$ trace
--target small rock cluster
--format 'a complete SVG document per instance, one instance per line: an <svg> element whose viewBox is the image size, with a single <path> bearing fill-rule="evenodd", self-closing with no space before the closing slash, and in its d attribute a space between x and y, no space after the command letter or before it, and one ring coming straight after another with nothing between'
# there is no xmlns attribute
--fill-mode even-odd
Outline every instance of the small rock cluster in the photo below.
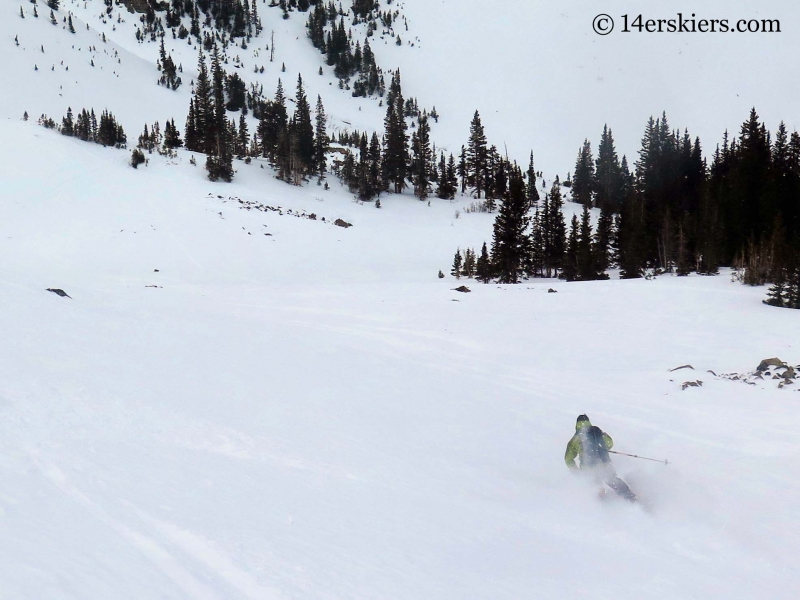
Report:
<svg viewBox="0 0 800 600"><path fill-rule="evenodd" d="M754 372L742 374L736 373L728 373L719 375L718 378L736 381L741 381L749 385L756 385L758 381L773 380L778 381L778 388L783 388L795 384L800 370L800 365L796 366L792 366L778 358L771 358L762 360Z"/></svg>
<svg viewBox="0 0 800 600"><path fill-rule="evenodd" d="M718 374L710 370L706 371L717 379L743 382L749 385L757 385L758 381L774 380L778 382L779 389L789 386L795 385L800 377L800 365L792 366L778 358L769 358L761 361L755 371L748 373L726 373ZM691 387L703 387L703 382L699 379L682 382L681 389L685 390ZM683 365L670 370L672 372L687 369L694 370L693 365ZM796 391L800 391L799 385Z"/></svg>
<svg viewBox="0 0 800 600"><path fill-rule="evenodd" d="M703 381L699 380L692 381L688 381L684 382L681 386L681 390L685 390L690 387L702 387L703 385Z"/></svg>
<svg viewBox="0 0 800 600"><path fill-rule="evenodd" d="M317 213L308 213L305 211L298 211L278 206L272 206L253 201L243 200L237 197L229 197L225 202L234 202L238 204L240 209L249 211L254 210L262 212L276 212L282 216L287 215L314 221L318 220ZM341 219L336 219L333 224L344 228L348 228L353 225ZM319 218L320 222L332 223L324 217ZM216 198L223 199L221 195Z"/></svg>

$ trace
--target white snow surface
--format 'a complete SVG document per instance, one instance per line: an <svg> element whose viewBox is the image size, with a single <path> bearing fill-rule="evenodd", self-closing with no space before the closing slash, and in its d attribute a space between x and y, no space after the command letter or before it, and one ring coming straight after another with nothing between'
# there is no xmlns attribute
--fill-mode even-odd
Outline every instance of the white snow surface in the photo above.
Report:
<svg viewBox="0 0 800 600"><path fill-rule="evenodd" d="M39 19L19 19L17 3L2 6L0 76L16 85L0 94L0 413L0 599L317 599L612 598L795 598L800 587L797 505L800 494L800 394L769 379L753 387L707 373L746 372L771 355L800 364L800 314L762 305L765 290L731 283L729 275L571 284L539 280L508 287L435 276L448 271L456 247L478 247L491 237L492 215L463 213L470 199L421 203L408 196L385 196L382 210L357 203L331 178L331 188L289 186L275 180L267 166L238 163L234 184L211 184L186 152L131 170L128 151L100 148L18 120L23 110L60 119L67 108L108 108L121 118L132 142L144 123L186 113L189 83L174 93L155 86L155 44L137 46L129 29L98 43L100 22L73 35L50 24L41 2ZM668 466L615 456L618 472L641 497L640 505L598 501L595 487L566 470L562 457L578 414L585 412L615 439L615 450L670 460ZM377 127L383 115L375 100L351 100L325 77L309 78L310 96L322 90L335 127L345 121ZM301 39L285 49L315 73L320 56ZM411 28L433 47L417 1L405 0ZM64 6L82 18L100 13L100 2ZM703 388L680 389L687 379L702 379ZM72 298L61 298L44 288L63 288ZM353 224L348 230L330 224L339 217ZM281 208L281 213L254 209L255 203ZM462 283L473 289L468 295L451 290ZM696 370L668 371L689 362ZM773 91L776 105L788 97Z"/></svg>

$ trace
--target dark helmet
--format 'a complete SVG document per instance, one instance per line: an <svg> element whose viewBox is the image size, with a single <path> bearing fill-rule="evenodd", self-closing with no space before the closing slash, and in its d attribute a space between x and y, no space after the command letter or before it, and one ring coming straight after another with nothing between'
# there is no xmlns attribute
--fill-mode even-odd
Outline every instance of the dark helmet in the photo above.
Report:
<svg viewBox="0 0 800 600"><path fill-rule="evenodd" d="M589 423L589 419L587 415L586 414L582 414L577 417L577 419L576 424L584 421Z"/></svg>

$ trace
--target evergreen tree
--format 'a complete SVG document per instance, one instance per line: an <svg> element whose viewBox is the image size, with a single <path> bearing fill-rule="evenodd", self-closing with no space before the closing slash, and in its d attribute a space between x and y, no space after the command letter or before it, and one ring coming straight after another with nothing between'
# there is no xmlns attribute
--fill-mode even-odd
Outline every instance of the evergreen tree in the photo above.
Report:
<svg viewBox="0 0 800 600"><path fill-rule="evenodd" d="M483 283L489 283L492 278L492 267L486 243L484 242L482 246L481 254L476 263L476 278Z"/></svg>
<svg viewBox="0 0 800 600"><path fill-rule="evenodd" d="M466 160L465 169L467 185L474 189L477 198L481 198L481 193L485 191L486 183L486 172L488 165L488 158L487 141L478 111L476 110L471 123L469 141L466 152Z"/></svg>
<svg viewBox="0 0 800 600"><path fill-rule="evenodd" d="M777 307L785 307L786 305L787 286L785 281L782 280L777 282L770 287L768 292L767 299L763 301L766 304Z"/></svg>
<svg viewBox="0 0 800 600"><path fill-rule="evenodd" d="M584 204L579 233L576 258L577 260L577 275L579 280L585 281L596 280L598 277L598 271L595 259L593 244L593 237L590 217L590 213L588 205Z"/></svg>
<svg viewBox="0 0 800 600"><path fill-rule="evenodd" d="M436 171L438 184L436 194L438 198L447 199L450 197L450 192L448 188L447 176L446 169L447 169L445 156L443 151L440 156Z"/></svg>
<svg viewBox="0 0 800 600"><path fill-rule="evenodd" d="M566 247L566 250L562 265L562 269L559 277L567 281L576 281L580 279L579 272L578 257L579 235L578 231L579 227L577 216L573 214L570 226L569 234Z"/></svg>
<svg viewBox="0 0 800 600"><path fill-rule="evenodd" d="M660 238L658 242L659 252L659 263L664 271L668 273L672 273L674 269L675 259L675 253L674 244L676 237L671 212L668 207L664 215Z"/></svg>
<svg viewBox="0 0 800 600"><path fill-rule="evenodd" d="M306 172L314 171L315 159L315 146L313 126L311 121L310 108L304 89L302 78L299 74L298 77L295 111L292 121L292 128L297 140L297 153L302 169Z"/></svg>
<svg viewBox="0 0 800 600"><path fill-rule="evenodd" d="M528 169L526 173L527 180L526 185L526 195L530 209L537 207L540 197L536 186L537 178L534 166L534 161L533 152L531 151L530 156L530 160Z"/></svg>
<svg viewBox="0 0 800 600"><path fill-rule="evenodd" d="M458 280L461 276L462 264L463 261L460 249L457 249L454 258L453 264L451 270L451 275L457 278Z"/></svg>
<svg viewBox="0 0 800 600"><path fill-rule="evenodd" d="M212 96L213 104L212 112L213 124L210 129L210 141L209 146L212 151L223 145L225 141L225 131L227 123L224 86L225 78L225 74L222 68L218 47L215 42L212 50L211 65Z"/></svg>
<svg viewBox="0 0 800 600"><path fill-rule="evenodd" d="M526 275L534 277L539 277L543 275L544 263L544 241L543 222L539 206L535 206L532 222L532 232L529 241L529 245L527 252ZM547 202L547 198L545 198L545 205Z"/></svg>
<svg viewBox="0 0 800 600"><path fill-rule="evenodd" d="M747 241L752 239L756 244L769 237L771 225L774 219L774 205L768 193L771 168L771 152L769 135L753 107L748 120L741 127L738 149L737 163L731 197L727 203L729 220L727 229L733 233L729 241L729 247L733 253L743 247Z"/></svg>
<svg viewBox="0 0 800 600"><path fill-rule="evenodd" d="M504 197L498 214L495 220L494 227L492 250L492 261L498 278L501 283L517 283L525 266L525 252L528 246L527 240L529 221L528 212L529 208L525 191L525 183L522 173L516 165L512 169L508 192Z"/></svg>
<svg viewBox="0 0 800 600"><path fill-rule="evenodd" d="M165 127L164 146L168 149L173 150L181 147L183 143L180 137L180 133L174 123L174 119L166 121Z"/></svg>
<svg viewBox="0 0 800 600"><path fill-rule="evenodd" d="M590 142L586 139L576 159L575 172L572 184L572 200L585 206L592 207L592 200L595 175L595 171Z"/></svg>
<svg viewBox="0 0 800 600"><path fill-rule="evenodd" d="M132 150L130 164L134 169L138 169L138 165L145 163L147 159L140 149L136 148Z"/></svg>
<svg viewBox="0 0 800 600"><path fill-rule="evenodd" d="M636 164L636 182L637 202L636 219L628 221L641 229L636 238L640 246L637 250L642 254L639 258L640 265L637 270L642 269L647 262L657 263L659 256L657 242L662 222L660 210L667 207L667 203L662 202L664 187L661 175L666 161L663 158L663 144L660 136L662 132L661 121L655 119L651 116L648 121L639 152L639 159ZM626 223L624 217L622 222Z"/></svg>
<svg viewBox="0 0 800 600"><path fill-rule="evenodd" d="M457 173L461 183L461 193L464 194L466 190L467 182L466 150L465 146L462 145L461 150Z"/></svg>
<svg viewBox="0 0 800 600"><path fill-rule="evenodd" d="M353 0L352 7L353 12L359 17L363 19L367 18L370 12L376 9L379 3L375 0Z"/></svg>
<svg viewBox="0 0 800 600"><path fill-rule="evenodd" d="M452 153L447 161L443 152L441 153L439 162L437 179L438 179L437 197L443 199L454 199L457 188L457 181L455 160Z"/></svg>
<svg viewBox="0 0 800 600"><path fill-rule="evenodd" d="M369 199L379 195L382 189L381 174L381 146L377 133L373 132L370 143L368 156L369 164L369 170L367 179L368 185Z"/></svg>
<svg viewBox="0 0 800 600"><path fill-rule="evenodd" d="M61 134L68 136L74 136L74 127L73 114L70 106L68 109L66 116L62 119Z"/></svg>
<svg viewBox="0 0 800 600"><path fill-rule="evenodd" d="M284 145L287 137L288 116L282 83L279 79L274 100L266 103L261 112L260 120L257 131L263 156L269 159L271 164L276 165L281 161L288 162L288 155L279 158L279 148Z"/></svg>
<svg viewBox="0 0 800 600"><path fill-rule="evenodd" d="M163 34L162 33L160 45L158 66L162 74L159 80L159 84L174 90L181 86L181 79L177 74L177 69L170 55L166 53Z"/></svg>
<svg viewBox="0 0 800 600"><path fill-rule="evenodd" d="M235 128L235 122L231 127L226 116L224 85L225 78L221 65L218 47L214 43L212 57L212 67L211 71L212 85L211 96L208 100L203 116L205 128L205 143L207 156L206 165L208 176L211 181L221 180L227 182L232 181L234 173L233 166L233 149L236 141ZM202 101L200 95L200 74L195 97L195 112L198 113L198 106Z"/></svg>
<svg viewBox="0 0 800 600"><path fill-rule="evenodd" d="M404 105L401 88L400 74L398 70L394 75L387 99L387 111L385 122L383 173L386 188L393 184L395 193L401 193L406 185L408 166L408 144L407 127L404 115Z"/></svg>
<svg viewBox="0 0 800 600"><path fill-rule="evenodd" d="M612 245L614 238L614 218L612 213L602 207L598 222L594 240L594 252L598 277L604 279L608 277L605 273L612 263L613 251Z"/></svg>
<svg viewBox="0 0 800 600"><path fill-rule="evenodd" d="M445 172L448 185L449 198L454 200L458 184L457 169L454 156L450 154Z"/></svg>
<svg viewBox="0 0 800 600"><path fill-rule="evenodd" d="M644 221L644 209L642 200L635 191L631 191L625 199L620 216L619 233L619 255L620 277L624 279L629 279L642 277L646 264Z"/></svg>
<svg viewBox="0 0 800 600"><path fill-rule="evenodd" d="M327 160L326 156L329 148L329 141L326 128L327 119L321 98L318 94L316 109L316 127L314 139L314 149L315 171L323 178L327 170Z"/></svg>
<svg viewBox="0 0 800 600"><path fill-rule="evenodd" d="M464 262L462 270L463 275L469 278L475 277L476 273L476 258L474 250L470 249L466 249Z"/></svg>
<svg viewBox="0 0 800 600"><path fill-rule="evenodd" d="M194 106L194 98L190 99L190 104L185 127L185 144L187 149L191 151L197 152L201 151L201 146L199 137L196 128L197 118Z"/></svg>
<svg viewBox="0 0 800 600"><path fill-rule="evenodd" d="M543 215L543 239L544 268L546 277L553 277L561 269L566 247L566 225L562 211L563 201L560 189L561 185L558 177L555 178L545 203Z"/></svg>
<svg viewBox="0 0 800 600"><path fill-rule="evenodd" d="M236 153L239 158L244 158L248 155L249 149L249 143L250 139L249 132L244 112L240 113L238 133L236 144Z"/></svg>
<svg viewBox="0 0 800 600"><path fill-rule="evenodd" d="M234 112L240 110L245 114L247 111L247 95L246 84L237 73L224 76L224 88L227 99L225 106L226 110Z"/></svg>
<svg viewBox="0 0 800 600"><path fill-rule="evenodd" d="M679 228L677 236L676 274L679 276L687 276L691 271L691 265L689 259L688 248L686 236L682 224Z"/></svg>
<svg viewBox="0 0 800 600"><path fill-rule="evenodd" d="M198 76L195 84L194 103L194 113L195 119L193 128L197 138L197 148L186 145L188 150L210 153L214 145L214 136L215 120L212 91L204 54L201 46L198 58ZM187 129L190 127L187 122Z"/></svg>
<svg viewBox="0 0 800 600"><path fill-rule="evenodd" d="M786 307L794 309L800 309L800 265L797 264L797 248L795 248L794 260L792 262L794 265L787 269L787 274L786 278L787 284L787 289L785 297L786 303Z"/></svg>
<svg viewBox="0 0 800 600"><path fill-rule="evenodd" d="M698 273L709 275L714 275L718 273L718 269L723 255L723 242L719 206L714 200L711 192L707 190L701 197L701 208L698 223L698 228L703 234L697 239L696 261Z"/></svg>
<svg viewBox="0 0 800 600"><path fill-rule="evenodd" d="M610 213L619 212L624 195L623 190L624 183L622 173L622 169L617 155L611 130L606 126L604 126L595 166L595 180L594 185L596 205Z"/></svg>
<svg viewBox="0 0 800 600"><path fill-rule="evenodd" d="M421 118L418 129L414 136L413 155L412 163L413 167L413 179L415 196L422 200L427 199L430 185L430 170L429 172L431 158L430 135L430 128L428 124L427 118Z"/></svg>

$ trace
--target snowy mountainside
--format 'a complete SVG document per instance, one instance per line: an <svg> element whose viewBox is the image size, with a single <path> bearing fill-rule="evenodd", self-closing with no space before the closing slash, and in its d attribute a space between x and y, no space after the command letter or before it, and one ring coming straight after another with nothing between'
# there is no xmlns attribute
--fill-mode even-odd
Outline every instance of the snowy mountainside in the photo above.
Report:
<svg viewBox="0 0 800 600"><path fill-rule="evenodd" d="M800 127L800 117L790 99L800 94L796 81L783 71L795 48L790 29L800 9L775 0L758 5L707 0L694 9L697 18L777 18L783 23L781 34L670 34L620 33L621 24L609 36L598 36L590 28L596 7L572 1L555 5L517 0L493 7L473 0L435 2L407 0L386 6L403 14L403 26L396 24L402 45L382 30L369 39L388 83L390 70L400 67L406 96L419 98L422 109L436 107L441 117L432 127L432 139L441 148L456 155L466 140L473 111L480 110L490 141L524 164L531 149L547 180L572 170L577 150L587 137L595 147L605 123L614 131L620 150L633 164L647 117L666 111L672 125L700 137L708 156L727 130L735 132L753 105L773 130L784 119L790 131ZM164 44L176 63L182 65L184 85L175 93L156 86L158 43L135 40L141 16L115 4L110 18L102 1L63 2L59 15L74 13L77 33L69 34L61 23L51 27L45 8L38 19L31 18L29 5L22 3L28 18L19 20L17 4L4 6L3 35L9 43L20 33L21 45L0 68L9 81L22 81L37 93L8 95L0 100L0 110L8 117L45 112L59 119L70 105L105 104L137 133L144 122L174 118L182 129L188 107L191 80L196 76L197 43L166 37ZM284 20L279 9L259 2L263 30L246 49L233 48L231 54L240 58L236 72L247 82L262 86L267 97L272 95L280 77L290 96L301 73L310 98L323 97L332 130L382 131L385 112L376 98L353 98L350 90L339 89L337 78L307 37L306 13L294 11ZM654 18L675 16L662 7L650 13L615 0L602 9L616 19L635 10ZM353 24L349 13L347 23L356 41L366 39L366 24ZM270 63L267 48L275 32L275 61ZM24 75L36 66L41 70L29 83ZM39 47L52 39L44 57ZM264 67L264 73L253 73L254 67Z"/></svg>
<svg viewBox="0 0 800 600"><path fill-rule="evenodd" d="M93 107L98 112L107 107L120 119L129 136L139 134L144 124L174 118L182 132L188 110L192 82L197 74L198 44L165 36L165 48L182 70L183 85L174 91L156 85L160 74L156 65L159 55L159 44L151 41L138 42L136 36L142 14L129 12L124 6L115 4L109 18L104 3L97 0L78 2L62 2L58 26L50 25L48 8L40 8L40 18L32 18L30 6L23 5L27 18L19 19L17 5L3 6L2 34L9 47L8 58L0 68L0 73L10 81L22 82L17 94L5 94L0 100L0 110L6 118L17 118L27 111L34 119L44 112L59 122L69 106L74 110ZM308 98L322 97L329 121L329 133L335 134L339 131L373 131L382 129L385 109L379 106L379 98L354 98L351 91L339 88L337 79L307 38L305 13L293 12L290 19L283 20L280 10L259 3L263 32L255 37L247 49L231 48L229 63L223 66L229 72L236 72L246 83L261 86L266 97L272 98L280 78L289 98L293 97L298 75L302 75ZM70 34L61 20L72 12L76 33ZM379 61L383 45L389 46L389 40L372 44ZM274 61L270 62L269 46L274 31ZM254 130L256 121L250 117L250 130ZM366 31L364 24L355 26L356 31L360 30ZM264 68L264 72L254 73L255 67ZM21 45L13 45L16 36ZM321 66L324 75L317 74Z"/></svg>
<svg viewBox="0 0 800 600"><path fill-rule="evenodd" d="M156 158L136 171L127 166L127 153L77 141L30 124L3 122L3 137L18 140L17 149L3 148L0 227L0 327L7 342L0 347L0 475L0 598L372 598L559 597L575 592L576 564L581 566L577 597L792 597L797 584L794 510L798 493L797 391L717 379L708 373L750 369L763 356L795 357L799 326L793 313L760 305L761 291L733 284L727 277L473 287L470 295L453 292L454 280L434 277L436 249L484 234L490 215L453 215L451 204L387 203L386 214L334 190L320 202L316 187L294 188L266 177L256 163L241 167L233 184L210 184L193 165ZM618 457L617 468L642 498L641 508L598 502L593 486L569 475L561 457L576 415L583 411L612 435L618 449L671 460L668 466ZM282 213L247 210L231 198L284 206ZM293 217L287 210L315 210L326 222ZM704 387L680 391L684 378L705 380ZM355 223L347 230L328 223L336 216ZM689 362L697 371L669 373L667 369ZM72 299L46 292L46 287L63 288Z"/></svg>
<svg viewBox="0 0 800 600"><path fill-rule="evenodd" d="M172 117L182 130L198 53L184 41L165 40L185 83L175 92L156 85L158 44L135 42L136 16L115 5L125 22L103 21L104 2L62 2L60 17L72 10L76 33L50 24L43 2L35 20L28 2L0 7L1 76L13 84L0 97L0 228L0 599L299 599L630 598L794 598L799 587L796 506L800 491L799 391L767 378L752 385L715 376L752 370L766 356L800 364L798 315L762 305L763 289L741 286L722 276L572 283L539 279L519 285L484 285L447 276L454 250L490 241L493 215L465 212L472 199L425 202L389 195L380 210L359 202L332 176L329 185L287 186L259 159L237 162L234 183L212 183L184 149L132 170L129 150L103 148L35 125L41 112L59 121L69 107L113 110L133 143L144 124ZM559 72L561 44L584 39L584 25L547 34L548 13L576 23L587 8L510 2L493 22L484 3L404 1L410 34L373 46L383 69L401 67L405 92L442 113L433 140L460 148L474 108L482 110L491 142L508 138L509 153L524 159L531 146L548 178L571 169L579 142L603 126L596 115L573 114L575 78ZM311 98L321 93L333 128L381 129L384 112L377 99L356 99L342 89L305 36L305 19L259 5L265 31L242 55L241 76L271 94L280 76L290 96L301 72ZM468 85L465 66L450 59L481 50L463 32L490 33L498 50L521 53L549 45L551 61L540 61L541 79L566 96L546 94L524 127L507 111L505 71L484 63L485 85ZM562 457L578 414L585 412L614 438L616 450L669 460L667 465L614 456L616 469L642 499L635 507L598 499L596 486L568 472ZM737 124L761 89L710 114L687 96L666 94L655 74L635 107L609 96L610 110L634 129L617 136L635 148L642 120L663 108L694 132ZM639 53L612 37L612 47L639 76L646 71L653 41L639 38ZM795 108L782 105L795 82L780 80L783 91L765 99L783 119ZM276 60L269 65L262 48L275 29ZM461 74L436 85L445 59ZM679 40L701 50L721 41ZM750 57L772 68L761 46ZM510 22L531 24L534 34L517 28L502 28ZM680 389L687 379L704 385Z"/></svg>

